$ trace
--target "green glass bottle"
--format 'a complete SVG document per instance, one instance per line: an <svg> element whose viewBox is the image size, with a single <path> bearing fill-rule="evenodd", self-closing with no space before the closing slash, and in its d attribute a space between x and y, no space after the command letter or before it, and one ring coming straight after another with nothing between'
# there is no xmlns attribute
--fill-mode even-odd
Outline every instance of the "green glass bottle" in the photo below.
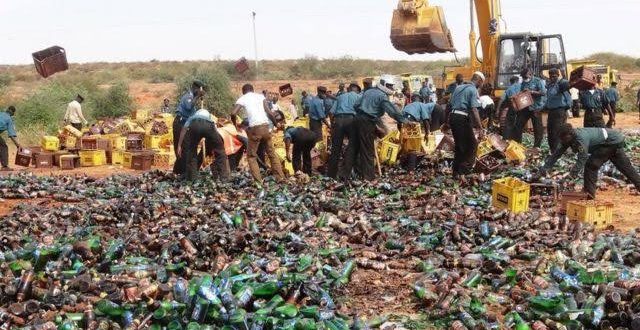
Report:
<svg viewBox="0 0 640 330"><path fill-rule="evenodd" d="M274 281L269 281L267 282L261 283L255 286L253 295L258 298L269 298L273 296L279 291L281 286L278 282Z"/></svg>
<svg viewBox="0 0 640 330"><path fill-rule="evenodd" d="M286 318L291 318L295 317L298 313L298 308L293 304L286 304L279 307L275 308L275 312L278 316Z"/></svg>
<svg viewBox="0 0 640 330"><path fill-rule="evenodd" d="M109 300L107 300L103 299L103 300L98 301L96 305L96 309L101 313L108 316L113 317L123 316L125 309L121 306Z"/></svg>

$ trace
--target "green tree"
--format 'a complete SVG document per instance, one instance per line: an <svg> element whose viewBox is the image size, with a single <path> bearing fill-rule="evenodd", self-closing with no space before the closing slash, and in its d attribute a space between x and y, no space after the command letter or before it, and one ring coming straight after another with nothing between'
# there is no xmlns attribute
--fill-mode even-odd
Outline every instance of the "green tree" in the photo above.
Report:
<svg viewBox="0 0 640 330"><path fill-rule="evenodd" d="M204 100L204 108L208 109L217 116L225 116L229 114L235 101L235 97L231 91L230 86L229 77L225 71L219 67L215 66L213 67L201 67L196 69L190 74L182 76L177 82L176 97L178 101L183 94L188 91L195 80L202 82L205 86L206 92Z"/></svg>
<svg viewBox="0 0 640 330"><path fill-rule="evenodd" d="M110 118L114 118L126 115L132 110L133 102L129 94L128 84L122 82L118 82L110 87L106 90L99 93L93 98L93 109L92 117L96 119Z"/></svg>

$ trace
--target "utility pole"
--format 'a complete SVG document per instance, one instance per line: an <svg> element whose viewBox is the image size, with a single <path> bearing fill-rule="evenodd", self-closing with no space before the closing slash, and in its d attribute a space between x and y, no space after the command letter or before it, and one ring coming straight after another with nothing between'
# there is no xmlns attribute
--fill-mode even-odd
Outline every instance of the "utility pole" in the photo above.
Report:
<svg viewBox="0 0 640 330"><path fill-rule="evenodd" d="M257 42L256 23L256 11L252 12L253 26L254 46L255 55L255 59L256 77L257 77L259 69L258 52Z"/></svg>

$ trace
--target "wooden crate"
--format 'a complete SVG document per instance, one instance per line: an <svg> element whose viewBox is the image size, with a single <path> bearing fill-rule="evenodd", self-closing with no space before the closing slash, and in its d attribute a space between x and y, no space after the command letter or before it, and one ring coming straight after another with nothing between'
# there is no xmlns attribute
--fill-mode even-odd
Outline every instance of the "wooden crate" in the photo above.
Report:
<svg viewBox="0 0 640 330"><path fill-rule="evenodd" d="M59 46L53 46L46 49L32 53L32 57L37 71L44 79L58 72L64 71L68 69L68 64L65 49Z"/></svg>
<svg viewBox="0 0 640 330"><path fill-rule="evenodd" d="M39 152L34 152L33 155L33 161L36 168L49 168L53 167L54 158L54 154L50 152L41 151Z"/></svg>
<svg viewBox="0 0 640 330"><path fill-rule="evenodd" d="M59 160L59 165L60 169L65 170L69 170L74 169L80 167L80 157L76 155L73 155L70 154L66 155L62 155Z"/></svg>
<svg viewBox="0 0 640 330"><path fill-rule="evenodd" d="M592 70L584 66L582 66L570 72L570 86L579 90L589 90L594 87L597 83L597 74Z"/></svg>
<svg viewBox="0 0 640 330"><path fill-rule="evenodd" d="M151 169L153 162L154 158L154 154L152 153L136 153L132 155L131 162L131 168L135 170L140 170L145 171Z"/></svg>

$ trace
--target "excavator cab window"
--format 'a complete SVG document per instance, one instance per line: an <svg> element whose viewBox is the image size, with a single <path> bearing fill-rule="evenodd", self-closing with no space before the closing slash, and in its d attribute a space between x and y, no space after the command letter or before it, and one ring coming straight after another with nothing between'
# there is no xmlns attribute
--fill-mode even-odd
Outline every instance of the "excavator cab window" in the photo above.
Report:
<svg viewBox="0 0 640 330"><path fill-rule="evenodd" d="M539 65L538 66L539 75L543 77L549 77L548 71L554 68L559 69L563 78L568 79L568 74L566 71L566 60L562 38L560 35L552 35L548 36L543 36L539 37L539 41L541 50L539 59L538 60Z"/></svg>

